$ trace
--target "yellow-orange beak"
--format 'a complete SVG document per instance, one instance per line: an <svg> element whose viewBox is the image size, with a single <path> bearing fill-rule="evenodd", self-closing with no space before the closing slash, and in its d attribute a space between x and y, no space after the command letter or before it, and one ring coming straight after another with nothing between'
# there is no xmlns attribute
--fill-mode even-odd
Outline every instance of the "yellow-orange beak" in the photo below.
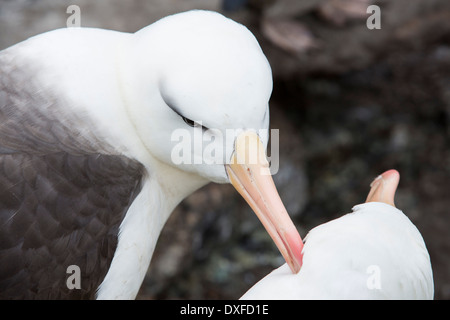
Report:
<svg viewBox="0 0 450 320"><path fill-rule="evenodd" d="M229 177L232 184L247 202L256 214L266 229L293 272L297 273L300 269L302 262L302 254L303 242L297 230L289 216L279 196L270 173L269 165L266 158L264 147L256 133L251 131L247 131L240 134L236 139L235 144L235 148L232 158L231 163L226 165L226 169Z"/></svg>
<svg viewBox="0 0 450 320"><path fill-rule="evenodd" d="M396 190L398 186L400 178L399 172L393 169L385 172L377 177L370 185L371 189L365 202L383 202L390 205L395 207L394 199Z"/></svg>

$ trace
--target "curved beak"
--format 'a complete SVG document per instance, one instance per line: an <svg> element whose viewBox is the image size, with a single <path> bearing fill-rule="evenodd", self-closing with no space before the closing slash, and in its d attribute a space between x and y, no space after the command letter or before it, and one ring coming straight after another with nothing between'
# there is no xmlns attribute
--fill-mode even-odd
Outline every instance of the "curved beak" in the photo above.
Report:
<svg viewBox="0 0 450 320"><path fill-rule="evenodd" d="M302 256L303 242L297 230L289 216L280 198L273 181L265 154L265 149L256 132L247 131L240 134L235 141L235 148L230 164L225 165L231 183L247 202L256 214L277 246L293 273L297 273L300 269L302 262Z"/></svg>
<svg viewBox="0 0 450 320"><path fill-rule="evenodd" d="M383 202L390 205L395 207L394 199L396 190L399 183L400 177L398 171L394 170L388 170L374 179L375 180L370 184L371 189L365 202Z"/></svg>

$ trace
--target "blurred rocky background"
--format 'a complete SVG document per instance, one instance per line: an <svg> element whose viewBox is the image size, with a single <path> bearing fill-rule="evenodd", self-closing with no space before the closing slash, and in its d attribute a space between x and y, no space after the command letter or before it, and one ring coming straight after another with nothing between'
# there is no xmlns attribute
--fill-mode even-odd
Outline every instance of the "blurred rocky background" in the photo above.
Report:
<svg viewBox="0 0 450 320"><path fill-rule="evenodd" d="M66 26L66 8L73 3L81 7L81 26L106 28L129 32L134 32L166 15L191 9L205 9L218 11L246 25L257 37L272 66L274 75L274 91L271 102L271 127L280 129L280 170L274 177L282 198L302 236L315 226L349 212L352 206L364 201L372 179L387 169L396 168L402 176L395 202L416 225L423 235L431 256L434 274L436 299L450 299L450 4L448 0L150 0L79 0L58 1L48 0L0 0L0 49L42 32ZM189 197L176 208L162 233L146 279L139 294L138 299L236 299L263 276L284 262L256 217L231 186L210 184ZM381 29L368 30L366 22L371 15L366 10L372 3L381 7Z"/></svg>

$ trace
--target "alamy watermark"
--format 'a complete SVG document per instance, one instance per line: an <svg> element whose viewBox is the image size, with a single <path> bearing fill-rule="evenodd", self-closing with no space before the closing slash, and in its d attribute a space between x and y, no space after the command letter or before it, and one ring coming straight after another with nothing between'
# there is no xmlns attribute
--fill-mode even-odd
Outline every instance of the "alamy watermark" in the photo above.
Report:
<svg viewBox="0 0 450 320"><path fill-rule="evenodd" d="M71 290L76 289L81 289L81 271L79 266L75 265L71 265L67 267L66 272L67 274L71 274L67 277L66 284L67 288Z"/></svg>
<svg viewBox="0 0 450 320"><path fill-rule="evenodd" d="M367 288L370 290L380 290L382 289L381 284L381 268L377 265L371 265L367 267L366 272L369 275L366 282Z"/></svg>
<svg viewBox="0 0 450 320"><path fill-rule="evenodd" d="M73 27L81 27L81 10L79 6L77 5L69 5L66 10L67 15L68 14L72 14L67 18L66 23L66 25L68 28Z"/></svg>
<svg viewBox="0 0 450 320"><path fill-rule="evenodd" d="M366 22L366 25L369 30L377 29L381 29L381 10L379 6L375 5L370 5L367 9L366 13L371 14L368 18Z"/></svg>
<svg viewBox="0 0 450 320"><path fill-rule="evenodd" d="M381 10L379 6L375 5L371 5L367 7L366 13L371 14L366 21L366 25L369 30L381 29ZM81 27L81 10L79 6L74 4L67 6L66 13L71 15L66 19L66 25L68 28L73 27Z"/></svg>
<svg viewBox="0 0 450 320"><path fill-rule="evenodd" d="M233 148L236 137L245 131L242 129L226 129L224 132L218 129L196 130L191 130L184 128L180 128L173 131L171 135L171 142L175 143L171 150L171 162L176 165L188 164L224 165L232 163L232 159L228 157L230 152L227 153L227 148ZM279 129L270 129L270 138L271 142L268 148L270 155L266 157L269 167L271 175L276 174L279 168ZM247 140L246 149L256 151L249 153L245 152L245 157L237 159L237 164L260 164L264 161L258 158L260 154L265 154L265 150L259 150L264 147L255 140ZM261 137L266 136L268 129L261 129L259 130L252 130ZM201 127L201 120L197 122Z"/></svg>

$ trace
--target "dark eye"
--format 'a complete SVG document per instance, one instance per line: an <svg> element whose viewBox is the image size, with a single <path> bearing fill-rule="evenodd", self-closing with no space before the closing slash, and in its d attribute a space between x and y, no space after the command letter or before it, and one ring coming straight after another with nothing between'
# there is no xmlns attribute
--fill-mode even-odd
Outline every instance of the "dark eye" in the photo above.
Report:
<svg viewBox="0 0 450 320"><path fill-rule="evenodd" d="M192 127L196 126L196 123L194 121L184 117L182 117L183 121L187 124Z"/></svg>

